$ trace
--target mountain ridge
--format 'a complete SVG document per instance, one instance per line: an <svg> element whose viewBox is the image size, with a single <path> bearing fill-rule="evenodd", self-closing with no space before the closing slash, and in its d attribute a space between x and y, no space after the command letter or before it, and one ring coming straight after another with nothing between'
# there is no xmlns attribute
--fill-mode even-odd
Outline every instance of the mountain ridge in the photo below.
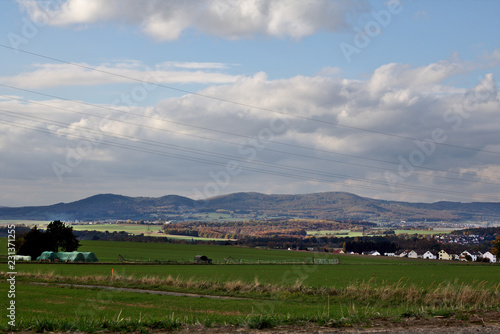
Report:
<svg viewBox="0 0 500 334"><path fill-rule="evenodd" d="M200 200L195 200L179 195L167 195L159 197L132 197L115 194L98 194L79 200L67 203L60 203L44 206L0 207L0 219L71 220L140 219L151 220L159 217L178 216L181 220L222 210L236 213L261 215L270 217L274 216L308 218L374 220L441 220L448 221L498 219L500 212L500 202L473 202L467 203L443 201L427 203L382 200L369 198L346 192L327 192L304 194L266 194L255 192L238 192Z"/></svg>

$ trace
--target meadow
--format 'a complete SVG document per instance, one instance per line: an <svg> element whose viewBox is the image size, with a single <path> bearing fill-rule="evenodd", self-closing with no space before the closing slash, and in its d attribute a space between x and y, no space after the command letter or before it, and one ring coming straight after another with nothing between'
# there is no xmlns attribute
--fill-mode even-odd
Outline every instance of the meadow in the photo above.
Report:
<svg viewBox="0 0 500 334"><path fill-rule="evenodd" d="M89 241L83 241L79 251L93 251L102 262L97 264L16 263L17 289L16 293L18 329L82 331L110 330L123 331L134 330L173 329L190 324L209 326L228 324L238 327L260 328L291 324L310 324L334 326L349 326L366 323L381 317L390 318L397 322L410 317L443 317L466 318L477 309L498 311L500 303L500 266L494 265L347 255L334 255L340 259L340 264L332 265L298 263L282 265L256 264L178 265L126 264L115 263L119 254L145 259L172 260L192 260L195 255L204 255L221 262L226 258L290 260L304 261L313 258L332 257L332 254L208 245ZM86 285L196 294L206 297L160 295L133 291L107 290ZM4 298L0 302L3 329L7 329L3 313L8 299ZM0 295L7 295L8 286L4 278L0 284ZM5 238L0 238L0 249L6 249ZM7 272L7 263L0 264L2 273ZM209 296L225 297L229 299L214 299Z"/></svg>
<svg viewBox="0 0 500 334"><path fill-rule="evenodd" d="M12 224L23 224L28 226L35 225L45 225L50 223L50 221L46 221L28 220L0 220L0 226L4 226Z"/></svg>
<svg viewBox="0 0 500 334"><path fill-rule="evenodd" d="M95 224L91 225L72 225L74 231L93 231L106 232L104 231L113 232L125 232L138 235L143 234L148 236L161 237L167 237L171 239L184 240L195 240L199 241L220 240L224 240L226 239L209 238L199 237L195 237L179 235L162 234L156 233L161 230L162 226L154 225L128 224Z"/></svg>

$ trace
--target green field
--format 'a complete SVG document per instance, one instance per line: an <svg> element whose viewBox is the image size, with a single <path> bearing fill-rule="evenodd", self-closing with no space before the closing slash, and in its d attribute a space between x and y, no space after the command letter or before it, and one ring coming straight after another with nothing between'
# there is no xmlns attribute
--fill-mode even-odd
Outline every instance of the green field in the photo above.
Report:
<svg viewBox="0 0 500 334"><path fill-rule="evenodd" d="M209 238L199 237L195 237L179 235L160 234L155 232L161 231L162 227L163 226L157 225L125 224L95 224L91 225L71 225L75 231L80 231L119 232L123 231L132 234L143 234L148 236L161 237L167 237L172 239L185 240L200 240L204 241L213 240L224 240L226 239Z"/></svg>
<svg viewBox="0 0 500 334"><path fill-rule="evenodd" d="M33 225L44 225L50 223L50 221L44 221L26 220L0 220L0 226L8 225L12 224L16 224Z"/></svg>
<svg viewBox="0 0 500 334"><path fill-rule="evenodd" d="M128 233L136 234L140 234L142 233L147 234L155 232L160 231L162 227L161 225L152 225L130 224L93 224L91 225L72 225L73 230L78 231L86 230L84 231L117 232L124 231Z"/></svg>
<svg viewBox="0 0 500 334"><path fill-rule="evenodd" d="M208 326L226 324L249 327L270 326L281 324L314 323L341 326L364 322L377 317L388 317L397 321L407 314L414 314L422 317L447 316L461 316L475 309L500 310L500 266L494 265L347 255L335 255L342 263L335 265L301 264L272 265L266 264L197 265L103 264L68 264L16 263L17 283L16 288L17 316L20 328L54 331L93 331L113 328L117 331L127 331L157 328L167 329L183 324L201 323ZM332 254L205 245L100 241L82 241L81 251L93 251L102 262L116 262L119 254L135 258L168 260L192 260L195 255L205 255L219 262L228 256L251 260L302 260L314 258L333 257ZM127 291L117 291L79 287L75 284L106 286L243 298L230 299L195 298L187 296L169 296ZM6 296L8 285L3 278L0 284L0 294ZM7 298L3 298L0 304L1 313L6 309ZM6 250L6 238L0 238L0 249ZM7 263L0 263L2 273L7 272ZM5 326L5 318L2 313L1 325ZM61 288L60 283L73 284ZM33 285L37 282L48 285Z"/></svg>
<svg viewBox="0 0 500 334"><path fill-rule="evenodd" d="M103 241L81 241L82 247L78 250L85 251L94 252L101 262L117 262L119 254L127 258L155 260L192 261L196 255L205 255L210 258L215 262L222 262L230 256L236 259L240 259L252 261L265 260L271 260L282 261L290 259L302 260L314 257L321 257L340 258L343 264L373 263L382 264L405 263L413 259L404 259L392 257L371 257L351 255L320 253L316 253L304 251L293 251L270 249L260 249L236 246L232 247L216 245L202 245L158 243L125 242ZM419 260L415 259L412 263L419 262L429 263L429 260Z"/></svg>

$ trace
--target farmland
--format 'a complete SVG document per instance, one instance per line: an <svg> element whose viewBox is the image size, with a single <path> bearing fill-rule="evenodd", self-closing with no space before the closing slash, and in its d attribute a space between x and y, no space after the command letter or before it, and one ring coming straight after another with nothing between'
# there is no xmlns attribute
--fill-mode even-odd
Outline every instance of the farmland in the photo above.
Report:
<svg viewBox="0 0 500 334"><path fill-rule="evenodd" d="M368 322L382 316L401 321L409 316L432 317L436 315L450 317L465 317L479 307L498 312L500 303L500 288L498 282L499 266L478 264L363 256L334 255L341 260L339 265L302 264L301 261L324 258L326 254L295 251L286 251L210 245L137 243L129 242L82 241L81 251L93 251L100 260L100 264L60 264L16 263L17 276L18 324L22 326L52 330L62 329L89 330L112 328L119 330L132 330L143 327L168 329L195 323L211 326L224 323L236 326L256 327L302 323L342 326ZM297 264L277 265L252 264L242 265L162 265L117 263L118 254L148 261L155 260L189 261L201 253L221 264L228 256L249 260L296 260ZM84 288L76 285L92 285L230 297L235 299L194 298L186 296L169 296L138 292ZM6 295L7 285L4 279L0 286L0 294ZM6 238L0 238L0 249L6 249ZM61 318L54 320L55 314L66 314ZM72 284L63 287L56 284ZM74 312L63 312L70 309Z"/></svg>
<svg viewBox="0 0 500 334"><path fill-rule="evenodd" d="M91 225L72 225L73 230L78 231L93 231L106 232L104 231L113 232L121 232L121 231L132 234L142 234L150 236L163 237L167 237L172 239L187 240L225 240L223 239L213 238L195 237L179 235L160 234L155 232L161 231L161 226L155 225L126 224L125 224L95 224Z"/></svg>
<svg viewBox="0 0 500 334"><path fill-rule="evenodd" d="M13 224L23 224L28 226L35 225L44 225L50 223L50 221L30 220L0 220L0 226L3 226Z"/></svg>

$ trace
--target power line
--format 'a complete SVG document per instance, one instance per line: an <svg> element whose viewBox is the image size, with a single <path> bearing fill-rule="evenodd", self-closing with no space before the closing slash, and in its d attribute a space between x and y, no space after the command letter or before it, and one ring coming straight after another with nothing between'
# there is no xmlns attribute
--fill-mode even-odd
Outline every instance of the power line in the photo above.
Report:
<svg viewBox="0 0 500 334"><path fill-rule="evenodd" d="M18 50L25 53L69 64L73 66L77 66L91 70L96 71L139 82L146 83L169 89L180 91L186 93L223 102L255 109L286 115L292 117L328 124L336 126L344 127L356 130L368 132L411 140L418 140L420 139L402 136L396 134L380 132L368 129L347 126L333 122L325 121L307 117L280 112L276 110L255 106L212 96L205 95L160 84L130 77L107 71L102 70L89 66L74 63L26 51ZM442 143L441 145L487 153L496 154L500 154L497 152L449 144ZM316 171L310 170L308 171L322 175ZM438 190L425 189L430 191L441 192ZM0 43L0 46L8 48L8 46L2 45ZM219 130L206 129L212 131L217 131ZM453 194L460 194L457 192L453 192ZM297 177L297 175L292 175L292 177ZM289 154L290 153L282 152L281 153ZM368 181L369 183L373 183L373 181ZM345 177L352 178L351 176L347 176ZM283 168L283 166L279 166L279 168ZM370 189L377 189L375 188L367 188ZM448 173L450 171L443 171ZM330 177L335 174L331 174ZM440 143L435 143L439 145ZM327 151L325 152L332 153Z"/></svg>
<svg viewBox="0 0 500 334"><path fill-rule="evenodd" d="M395 134L352 126L341 124L337 122L326 121L313 118L283 112L268 108L261 107L253 105L222 98L199 93L162 84L146 80L135 78L89 66L76 63L48 56L33 52L18 49L4 44L0 44L0 47L51 60L94 71L146 84L152 85L188 94L218 101L248 108L270 112L305 120L332 125L349 129L387 136L414 141L421 141L422 139ZM500 152L486 150L462 146L444 143L436 143L434 144L438 145L462 149L493 154L500 155Z"/></svg>
<svg viewBox="0 0 500 334"><path fill-rule="evenodd" d="M279 168L280 172L245 167L245 169L261 172L268 174L270 172L274 175L280 175L290 177L296 177L300 176L302 179L311 180L311 178L289 173L284 173L281 171L286 170L296 172L312 174L324 177L343 179L345 178L355 180L359 182L366 182L382 185L386 185L383 182L339 174L335 174L302 168L297 168L283 165L253 161L242 160L237 157L214 153L208 153L202 150L180 147L177 145L166 144L159 142L130 136L126 136L114 133L108 133L107 135L116 139L131 141L137 143L132 139L138 139L146 142L150 145L160 147L178 150L204 155L211 157L236 160L237 162L254 164L274 168ZM50 120L34 116L21 115L21 118L28 119L37 119L46 122L50 125L60 124L66 126L72 126L83 130L88 133L96 132L100 135L96 130L89 128L80 126L76 126L58 121ZM404 185L400 185L400 187L450 195L459 195L470 196L469 194L460 192L453 191L453 192L423 187ZM189 157L188 159L194 160L200 162L205 162L212 163L213 161L209 160ZM349 186L380 190L380 188L376 188L372 186L352 185ZM179 158L187 158L186 156L175 154L168 154L161 152L167 155ZM19 115L19 113L8 111L10 110L0 109L2 111ZM147 148L145 152L159 152ZM145 151L141 148L133 147L134 150ZM125 148L130 147L130 145L118 144ZM325 181L325 179L312 178L314 180ZM49 131L43 131L41 132L52 133ZM19 125L18 123L12 122L11 123ZM69 136L75 136L73 133ZM112 144L116 146L116 142ZM10 117L15 116L6 115ZM334 182L330 180L327 182Z"/></svg>
<svg viewBox="0 0 500 334"><path fill-rule="evenodd" d="M198 129L254 140L255 138L231 132L196 126L180 122L169 120L163 118L133 113L119 109L103 106L88 103L64 98L52 95L2 84L0 86L36 94L100 109L108 110L138 117L161 121ZM241 146L241 144L230 142L224 140L211 138L172 130L144 125L128 121L120 120L65 108L52 106L42 103L4 95L0 95L7 98L39 105L46 107L99 118L112 120L118 122L165 132L175 133L185 136L189 136L201 139ZM362 164L306 155L290 152L286 152L272 149L267 147L263 150L279 153L333 162L387 171L400 172L397 170L388 168ZM389 161L378 159L363 157L342 153L326 150L324 150L281 142L274 140L258 139L268 143L272 143L304 149L327 153L335 154L373 161L387 163L399 166L402 163L397 163ZM421 166L417 168L447 173L452 174L463 175L459 172L439 169ZM469 182L488 183L476 180L467 180L436 175L432 177ZM413 174L429 177L427 174L414 171ZM486 179L499 180L498 178L482 177Z"/></svg>
<svg viewBox="0 0 500 334"><path fill-rule="evenodd" d="M167 153L155 150L139 148L128 145L105 141L101 141L105 144L109 146L122 148L134 151L163 156L167 156L190 161L198 162L211 165L227 167L226 162L219 162L196 158L188 157L180 155ZM333 180L326 179L306 177L299 175L273 171L257 169L246 166L237 166L246 170L265 174L304 180L309 181L315 181L331 183L335 183ZM0 124L5 124L12 126L29 129L51 135L53 134L49 131L44 129L40 129L35 127L4 120L0 120ZM399 193L427 198L432 197L440 199L440 197L430 194L426 194L404 191L399 191ZM364 189L385 191L385 189L359 185L342 185L344 186ZM68 133L68 135L85 140L89 138Z"/></svg>

